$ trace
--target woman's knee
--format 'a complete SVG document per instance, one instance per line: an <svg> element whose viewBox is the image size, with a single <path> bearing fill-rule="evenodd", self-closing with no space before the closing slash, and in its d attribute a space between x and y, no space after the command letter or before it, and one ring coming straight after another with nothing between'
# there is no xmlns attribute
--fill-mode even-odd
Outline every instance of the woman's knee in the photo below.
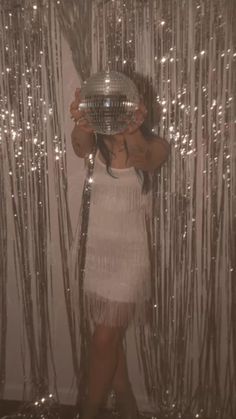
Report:
<svg viewBox="0 0 236 419"><path fill-rule="evenodd" d="M118 350L119 347L123 337L124 332L121 328L117 328L98 325L99 326L96 326L93 338L93 347L97 352L98 356L100 354L104 355L112 350Z"/></svg>

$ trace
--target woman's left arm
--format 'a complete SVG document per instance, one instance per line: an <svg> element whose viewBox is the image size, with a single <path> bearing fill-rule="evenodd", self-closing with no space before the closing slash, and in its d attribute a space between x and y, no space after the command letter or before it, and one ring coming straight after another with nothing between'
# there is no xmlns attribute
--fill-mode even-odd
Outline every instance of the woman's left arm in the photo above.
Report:
<svg viewBox="0 0 236 419"><path fill-rule="evenodd" d="M134 167L145 171L152 171L158 168L167 160L170 150L170 145L165 139L155 136L150 139L145 139L140 129L138 129L131 133L124 133L127 146L129 154L129 164Z"/></svg>

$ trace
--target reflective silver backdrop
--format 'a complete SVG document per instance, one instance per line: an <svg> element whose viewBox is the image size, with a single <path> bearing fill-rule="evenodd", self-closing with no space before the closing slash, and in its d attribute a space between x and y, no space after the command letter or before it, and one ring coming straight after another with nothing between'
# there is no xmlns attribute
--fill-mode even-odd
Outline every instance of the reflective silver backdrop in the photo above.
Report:
<svg viewBox="0 0 236 419"><path fill-rule="evenodd" d="M75 65L82 79L107 66L126 73L135 81L144 97L149 110L149 125L171 142L171 157L161 172L155 175L153 238L153 327L143 330L137 329L137 346L147 390L158 417L189 418L195 417L231 419L235 416L236 372L236 225L235 74L236 49L235 1L187 0L60 1L50 2L21 0L2 2L0 8L0 102L1 106L0 127L0 167L1 173L0 236L1 262L0 275L0 332L1 336L0 355L1 390L3 395L6 363L7 298L6 294L7 265L15 263L20 302L23 314L22 339L26 342L30 359L30 376L33 396L47 392L49 384L49 375L54 377L53 388L57 387L56 371L53 362L53 339L51 317L53 294L50 252L52 223L56 216L51 210L51 195L56 196L64 292L71 340L73 364L79 389L79 336L75 321L78 309L71 298L72 278L69 267L69 253L72 237L68 207L65 146L64 139L60 31L53 6L57 8L60 24L72 49ZM8 244L14 239L14 261L7 259ZM14 237L7 237L8 225L14 225ZM11 208L6 207L6 197L11 194Z"/></svg>

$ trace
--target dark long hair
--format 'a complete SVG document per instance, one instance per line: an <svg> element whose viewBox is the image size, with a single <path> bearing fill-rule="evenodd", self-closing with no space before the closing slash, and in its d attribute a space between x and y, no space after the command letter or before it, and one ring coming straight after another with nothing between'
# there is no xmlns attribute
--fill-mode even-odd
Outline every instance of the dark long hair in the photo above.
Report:
<svg viewBox="0 0 236 419"><path fill-rule="evenodd" d="M97 134L96 136L97 142L97 146L101 154L104 159L106 167L108 174L115 178L117 178L112 172L111 163L112 157L112 153L108 148L104 140L104 135L102 134ZM150 191L151 187L151 181L149 173L145 171L139 169L135 169L136 172L138 177L142 180L142 191L143 193L147 193ZM144 124L142 124L139 128L147 142L151 140L154 136L153 132ZM125 144L126 151L127 155L127 159L129 155L128 149L126 143Z"/></svg>

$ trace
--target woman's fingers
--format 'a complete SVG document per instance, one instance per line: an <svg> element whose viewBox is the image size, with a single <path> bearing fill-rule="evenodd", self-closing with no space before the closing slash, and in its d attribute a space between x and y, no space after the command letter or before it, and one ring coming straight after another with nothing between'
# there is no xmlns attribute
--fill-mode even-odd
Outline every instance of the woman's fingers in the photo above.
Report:
<svg viewBox="0 0 236 419"><path fill-rule="evenodd" d="M75 99L70 105L70 110L71 118L75 120L76 121L82 117L84 116L84 111L82 111L79 109L80 99L80 88L77 88L75 91Z"/></svg>
<svg viewBox="0 0 236 419"><path fill-rule="evenodd" d="M144 116L141 114L135 114L133 118L129 123L126 130L124 130L130 134L136 131L142 124L144 120Z"/></svg>
<svg viewBox="0 0 236 419"><path fill-rule="evenodd" d="M81 113L77 113L76 116L76 118L74 118L76 125L77 126L84 131L89 132L87 133L92 133L94 130L91 128L87 119L84 115L81 115Z"/></svg>
<svg viewBox="0 0 236 419"><path fill-rule="evenodd" d="M147 110L143 102L140 102L138 108L135 112L135 118L137 122L137 123L141 125L145 119L147 114Z"/></svg>
<svg viewBox="0 0 236 419"><path fill-rule="evenodd" d="M77 88L75 91L75 96L74 100L70 105L70 109L71 117L76 119L81 116L81 111L79 110L80 98L80 88Z"/></svg>
<svg viewBox="0 0 236 419"><path fill-rule="evenodd" d="M72 108L78 108L80 103L80 88L77 88L75 91L74 102L73 100L70 106L70 110Z"/></svg>
<svg viewBox="0 0 236 419"><path fill-rule="evenodd" d="M70 105L70 111L78 110L78 105L74 100Z"/></svg>
<svg viewBox="0 0 236 419"><path fill-rule="evenodd" d="M71 118L75 120L76 121L81 118L81 112L78 110L72 110L70 111L71 117Z"/></svg>
<svg viewBox="0 0 236 419"><path fill-rule="evenodd" d="M126 132L131 133L135 132L142 124L143 123L145 119L147 114L147 110L143 102L140 102L138 107L135 111L132 119L129 123Z"/></svg>
<svg viewBox="0 0 236 419"><path fill-rule="evenodd" d="M75 93L75 101L79 106L80 100L80 93L81 89L80 88L76 88Z"/></svg>
<svg viewBox="0 0 236 419"><path fill-rule="evenodd" d="M80 102L80 93L81 89L80 88L76 88L75 92L75 96L74 100L70 105L70 111L71 117L79 128L86 132L91 133L93 132L93 130L89 125L88 121L85 115L86 115L86 112L84 110L80 110L79 108Z"/></svg>
<svg viewBox="0 0 236 419"><path fill-rule="evenodd" d="M142 102L144 101L140 101L138 109L146 116L147 112L147 109L144 103Z"/></svg>

